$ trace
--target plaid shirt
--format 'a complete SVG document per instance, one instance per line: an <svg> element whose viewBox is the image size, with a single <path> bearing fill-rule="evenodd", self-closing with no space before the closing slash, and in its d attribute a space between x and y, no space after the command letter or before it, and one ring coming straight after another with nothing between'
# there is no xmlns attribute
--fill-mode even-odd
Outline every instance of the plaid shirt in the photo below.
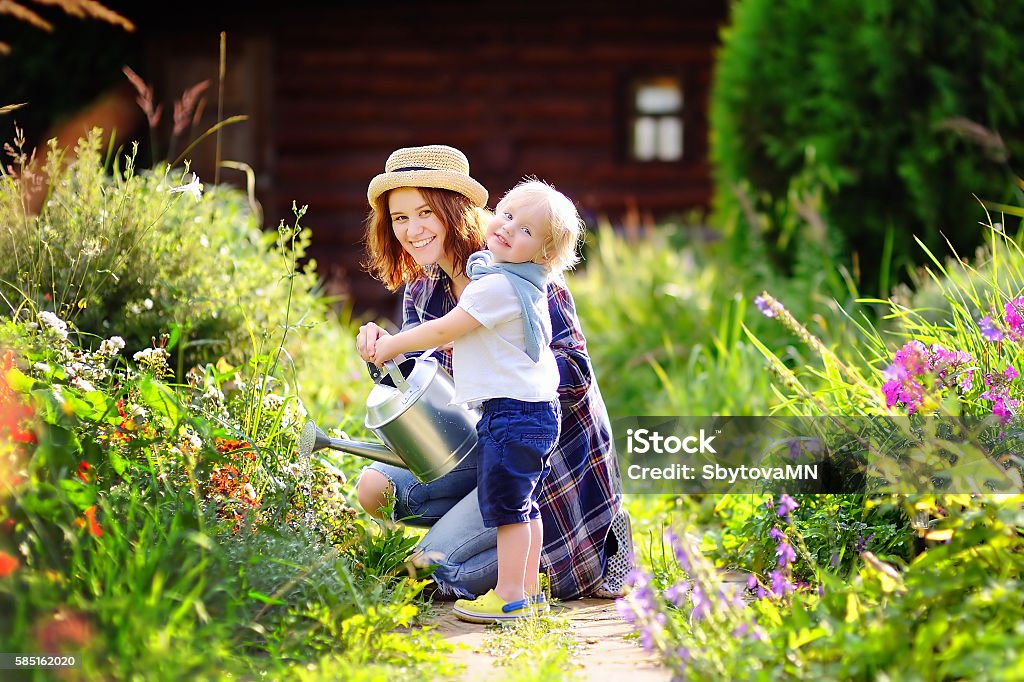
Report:
<svg viewBox="0 0 1024 682"><path fill-rule="evenodd" d="M621 479L614 451L609 418L593 372L571 294L562 282L548 285L548 299L553 335L551 346L560 371L559 394L562 413L561 432L538 500L544 524L544 546L541 560L542 568L548 573L552 595L565 600L585 595L602 586L606 538L613 519L622 504ZM447 275L438 270L406 285L403 303L403 330L442 316L457 306ZM451 353L439 350L435 355L451 373Z"/></svg>

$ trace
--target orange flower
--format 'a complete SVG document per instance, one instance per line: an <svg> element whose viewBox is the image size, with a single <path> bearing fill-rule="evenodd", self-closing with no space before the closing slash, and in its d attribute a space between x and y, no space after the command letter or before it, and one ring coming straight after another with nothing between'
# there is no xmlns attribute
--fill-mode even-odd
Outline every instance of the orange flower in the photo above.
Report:
<svg viewBox="0 0 1024 682"><path fill-rule="evenodd" d="M0 439L5 439L9 442L26 443L37 443L36 435L26 423L30 424L31 420L34 415L32 408L24 403L10 387L5 374L13 368L13 352L8 350L0 363L0 420Z"/></svg>
<svg viewBox="0 0 1024 682"><path fill-rule="evenodd" d="M95 476L89 472L93 469L86 461L82 461L78 466L76 474L80 480L86 483L92 483Z"/></svg>
<svg viewBox="0 0 1024 682"><path fill-rule="evenodd" d="M17 568L19 564L17 558L5 552L0 551L0 578L6 577L12 574Z"/></svg>
<svg viewBox="0 0 1024 682"><path fill-rule="evenodd" d="M218 438L214 438L216 451L222 454L241 454L249 459L255 459L255 454L252 450L252 445L248 442L244 440Z"/></svg>
<svg viewBox="0 0 1024 682"><path fill-rule="evenodd" d="M89 525L89 533L94 537L101 537L103 534L102 530L95 518L96 510L96 506L92 505L86 509L84 513Z"/></svg>

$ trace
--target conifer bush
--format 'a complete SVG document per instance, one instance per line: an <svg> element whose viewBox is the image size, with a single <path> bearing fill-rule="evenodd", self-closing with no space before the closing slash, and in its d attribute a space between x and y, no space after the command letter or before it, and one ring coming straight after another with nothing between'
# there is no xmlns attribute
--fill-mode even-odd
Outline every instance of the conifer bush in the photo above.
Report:
<svg viewBox="0 0 1024 682"><path fill-rule="evenodd" d="M711 95L711 153L716 175L716 209L724 215L739 215L740 230L754 228L743 217L764 212L777 257L784 261L792 244L791 229L801 194L810 189L824 189L824 221L857 257L863 290L883 294L893 280L889 273L919 260L922 252L912 241L915 234L933 251L945 251L945 238L962 254L983 243L985 215L978 199L1007 202L1018 189L1011 168L1024 150L1024 104L1005 86L1024 79L1024 46L1018 38L1024 28L1024 6L987 0L934 3L926 0L805 3L794 0L739 0L733 4L730 25L724 32ZM755 205L743 207L746 195Z"/></svg>

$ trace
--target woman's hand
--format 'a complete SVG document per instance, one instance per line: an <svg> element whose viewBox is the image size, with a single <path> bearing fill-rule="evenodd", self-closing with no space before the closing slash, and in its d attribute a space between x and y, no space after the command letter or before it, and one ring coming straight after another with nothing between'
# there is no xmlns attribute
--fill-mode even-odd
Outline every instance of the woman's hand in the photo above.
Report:
<svg viewBox="0 0 1024 682"><path fill-rule="evenodd" d="M373 361L375 348L378 340L383 337L389 336L388 332L373 322L360 326L356 341L357 352L364 361Z"/></svg>

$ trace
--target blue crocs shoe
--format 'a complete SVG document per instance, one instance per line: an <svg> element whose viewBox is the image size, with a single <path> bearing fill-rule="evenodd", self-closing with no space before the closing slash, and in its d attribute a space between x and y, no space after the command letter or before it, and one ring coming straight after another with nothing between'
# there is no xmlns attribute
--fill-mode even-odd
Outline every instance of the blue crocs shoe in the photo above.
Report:
<svg viewBox="0 0 1024 682"><path fill-rule="evenodd" d="M533 607L537 614L546 614L550 613L551 609L550 603L548 601L544 592L542 591L532 596L531 599Z"/></svg>

